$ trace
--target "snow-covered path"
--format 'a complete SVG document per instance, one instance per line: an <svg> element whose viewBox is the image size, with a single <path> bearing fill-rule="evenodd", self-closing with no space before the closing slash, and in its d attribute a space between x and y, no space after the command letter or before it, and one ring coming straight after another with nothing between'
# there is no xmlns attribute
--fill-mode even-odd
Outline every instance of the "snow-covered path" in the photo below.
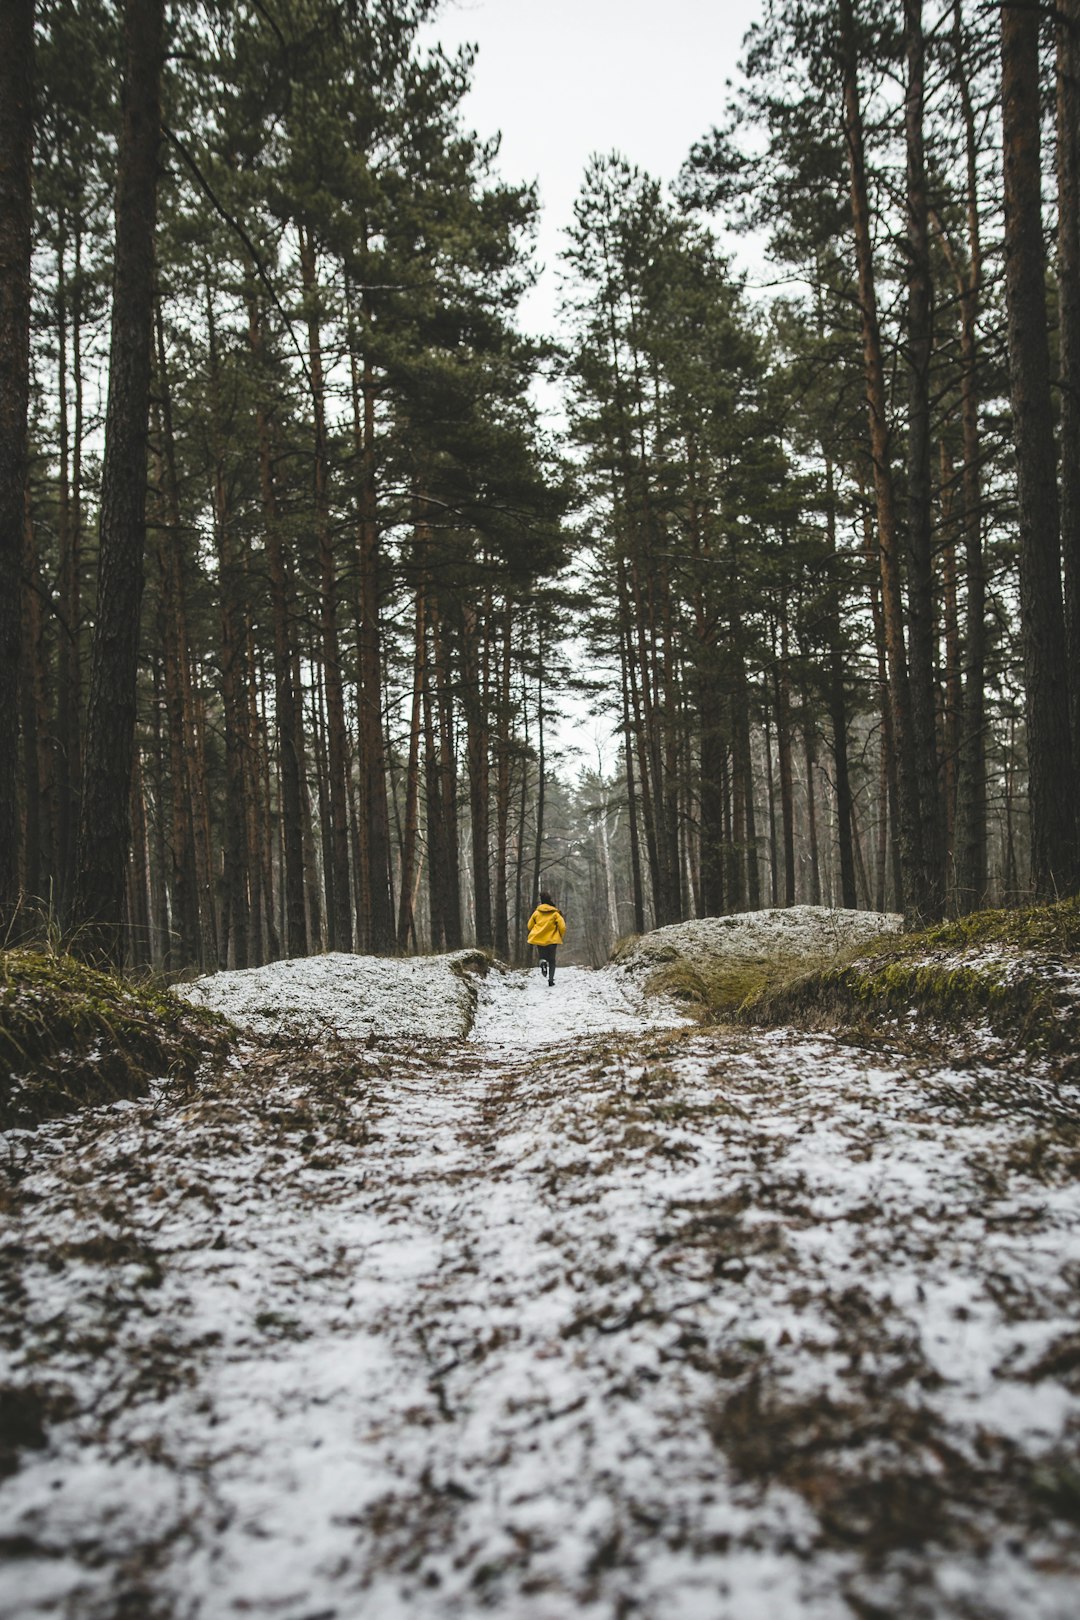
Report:
<svg viewBox="0 0 1080 1620"><path fill-rule="evenodd" d="M549 987L538 970L492 973L480 984L471 1035L472 1044L488 1051L493 1059L514 1055L523 1056L587 1036L640 1033L650 1028L673 1027L684 1021L679 1014L658 1003L644 1008L639 994L626 976L610 968L595 970L557 965L555 979Z"/></svg>
<svg viewBox="0 0 1080 1620"><path fill-rule="evenodd" d="M617 976L562 968L550 993L535 974L487 978L470 1040L248 1051L228 1085L68 1119L12 1144L0 1278L7 1303L0 1396L22 1424L18 1469L0 1488L0 1610L13 1616L206 1620L251 1614L293 1620L453 1620L495 1614L511 1619L826 1620L852 1616L1072 1620L1080 1571L1076 1440L1080 1427L1078 1098L1050 1095L1034 1081L907 1063L794 1034L735 1037L660 1027L623 993Z"/></svg>

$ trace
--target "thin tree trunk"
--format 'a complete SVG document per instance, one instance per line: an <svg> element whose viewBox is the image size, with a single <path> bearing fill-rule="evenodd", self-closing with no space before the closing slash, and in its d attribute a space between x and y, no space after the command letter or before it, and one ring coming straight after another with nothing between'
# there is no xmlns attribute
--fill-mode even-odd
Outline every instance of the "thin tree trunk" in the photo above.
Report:
<svg viewBox="0 0 1080 1620"><path fill-rule="evenodd" d="M498 665L498 681L496 781L495 801L496 819L495 887L493 929L495 950L505 960L510 954L508 896L509 825L511 808L512 776L512 650L513 612L509 602L503 608L502 645Z"/></svg>
<svg viewBox="0 0 1080 1620"><path fill-rule="evenodd" d="M537 794L532 893L531 898L535 905L538 900L542 885L543 851L545 828L546 768L544 709L544 678L543 649L541 645L537 676L537 719L538 731L537 754Z"/></svg>
<svg viewBox="0 0 1080 1620"><path fill-rule="evenodd" d="M198 869L194 779L195 728L192 712L191 672L184 576L183 548L169 377L160 311L157 320L158 355L156 389L158 398L160 463L156 479L159 506L157 555L160 580L159 627L169 752L170 817L168 842L173 908L173 927L164 962L166 969L206 964L199 923L200 899L209 876ZM164 807L159 804L159 815L164 819Z"/></svg>
<svg viewBox="0 0 1080 1620"><path fill-rule="evenodd" d="M816 788L817 760L817 741L812 722L808 715L803 725L805 756L807 823L810 866L809 903L819 907L822 902L821 866L818 831Z"/></svg>
<svg viewBox="0 0 1080 1620"><path fill-rule="evenodd" d="M483 630L479 629L476 609L468 603L463 609L462 646L463 699L465 711L468 764L476 944L485 948L491 946L493 940L490 884L489 813L490 791L490 730L488 700L488 685L490 678L489 630L490 622L490 595L489 591Z"/></svg>
<svg viewBox="0 0 1080 1620"><path fill-rule="evenodd" d="M130 961L139 968L151 963L151 919L149 885L149 855L143 775L136 752L136 764L131 783L132 845L129 865L127 902L128 954Z"/></svg>
<svg viewBox="0 0 1080 1620"><path fill-rule="evenodd" d="M23 643L23 665L21 691L25 817L22 886L26 899L35 910L47 914L51 908L47 882L54 869L55 804L54 777L46 683L46 655L42 601L42 583L38 564L36 539L28 500L24 520L24 561L22 571Z"/></svg>
<svg viewBox="0 0 1080 1620"><path fill-rule="evenodd" d="M643 885L637 807L637 794L633 758L633 732L628 671L629 653L620 631L620 657L623 716L624 760L627 791L628 817L634 921L634 933L640 935L645 931Z"/></svg>
<svg viewBox="0 0 1080 1620"><path fill-rule="evenodd" d="M774 664L778 775L781 805L781 821L784 856L784 905L791 908L795 903L794 798L790 712L790 696L788 684L789 655L787 609L786 601L782 599L781 606L782 616L780 628L781 641L779 658Z"/></svg>
<svg viewBox="0 0 1080 1620"><path fill-rule="evenodd" d="M390 837L382 715L382 642L379 609L380 541L376 476L376 376L369 348L372 317L369 294L361 293L361 313L365 343L358 373L355 343L351 347L355 428L359 454L358 599L358 736L365 864L363 883L370 909L366 924L368 948L380 954L394 949L394 924L389 885Z"/></svg>
<svg viewBox="0 0 1080 1620"><path fill-rule="evenodd" d="M897 769L900 816L900 848L905 887L904 909L915 918L934 911L934 899L921 847L921 823L916 756L906 651L895 498L890 461L886 387L877 302L852 0L838 0L843 62L844 133L848 156L853 225L858 273L858 298L863 340L865 388L877 516L878 556L882 590L883 620Z"/></svg>
<svg viewBox="0 0 1080 1620"><path fill-rule="evenodd" d="M833 459L826 453L826 515L830 568L830 588L828 598L826 629L829 665L829 712L832 735L842 907L853 910L858 906L854 857L854 821L848 750L848 723L844 652L841 641L840 617L841 585L836 540L836 505Z"/></svg>
<svg viewBox="0 0 1080 1620"><path fill-rule="evenodd" d="M327 875L327 921L330 949L348 951L352 946L347 773L347 750L343 679L338 622L338 585L335 555L330 534L325 386L319 314L315 247L311 233L302 226L299 233L302 277L307 308L308 360L314 431L313 463L315 523L320 572L320 622L327 729L327 777L330 823L330 869Z"/></svg>
<svg viewBox="0 0 1080 1620"><path fill-rule="evenodd" d="M253 852L249 843L250 828L247 759L252 745L247 726L243 633L244 611L240 593L241 571L228 503L224 435L221 427L216 326L212 287L206 279L206 325L208 345L210 450L212 459L210 499L218 572L221 690L225 735L225 832L223 878L225 925L231 949L231 965L241 970L252 964L255 942L252 935Z"/></svg>
<svg viewBox="0 0 1080 1620"><path fill-rule="evenodd" d="M941 552L942 611L944 650L944 704L941 729L942 739L943 805L945 820L945 846L947 851L955 851L956 795L963 704L958 589L958 574L953 495L954 473L944 439L940 445L942 529L944 536Z"/></svg>
<svg viewBox="0 0 1080 1620"><path fill-rule="evenodd" d="M279 514L270 422L263 404L263 393L260 388L256 412L261 496L273 625L274 704L278 743L284 872L286 949L292 958L308 954L308 934L306 917L303 830L301 718L298 697L292 678L293 651L290 618L289 572ZM253 291L248 289L249 342L257 367L264 359L264 341L258 301Z"/></svg>
<svg viewBox="0 0 1080 1620"><path fill-rule="evenodd" d="M418 580L416 591L412 703L410 716L409 749L406 776L404 823L401 846L401 868L397 942L399 952L406 953L413 924L414 891L417 866L416 858L419 827L419 765L423 694L426 683L426 614L423 582Z"/></svg>

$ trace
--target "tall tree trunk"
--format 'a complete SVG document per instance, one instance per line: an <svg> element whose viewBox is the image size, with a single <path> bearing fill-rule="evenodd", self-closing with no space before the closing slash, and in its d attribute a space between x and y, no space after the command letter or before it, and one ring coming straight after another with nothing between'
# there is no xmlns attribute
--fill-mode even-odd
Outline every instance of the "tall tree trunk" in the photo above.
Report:
<svg viewBox="0 0 1080 1620"><path fill-rule="evenodd" d="M543 648L542 641L537 673L537 724L538 730L537 753L537 788L532 897L534 905L538 900L542 885L543 851L545 832L546 776ZM538 627L538 638L542 637L542 632Z"/></svg>
<svg viewBox="0 0 1080 1620"><path fill-rule="evenodd" d="M313 466L315 523L320 571L320 622L327 729L327 786L330 818L329 865L327 876L327 924L330 949L348 951L352 945L347 774L347 749L343 678L338 621L338 585L335 555L330 534L325 389L318 297L315 246L310 232L302 226L299 234L302 277L307 309L308 361L314 428Z"/></svg>
<svg viewBox="0 0 1080 1620"><path fill-rule="evenodd" d="M124 20L125 60L122 127L119 147L112 322L101 500L98 596L91 656L74 914L80 954L122 964L122 921L130 830L130 790L135 737L137 652L144 562L148 419L154 294L154 257L163 37L163 0L126 0Z"/></svg>
<svg viewBox="0 0 1080 1620"><path fill-rule="evenodd" d="M225 736L225 833L223 879L226 929L230 945L231 965L241 969L252 965L255 943L252 937L250 913L253 883L253 853L249 843L249 774L246 766L252 740L248 734L244 660L244 608L241 596L242 571L232 530L227 491L224 438L221 421L216 324L212 288L207 279L206 308L210 401L209 430L212 465L209 495L218 567L221 690Z"/></svg>
<svg viewBox="0 0 1080 1620"><path fill-rule="evenodd" d="M947 852L955 849L956 790L963 706L959 612L959 586L954 511L955 474L944 439L940 444L941 524L944 537L941 548L942 625L944 645L943 711L941 719L943 802L945 821L945 845Z"/></svg>
<svg viewBox="0 0 1080 1620"><path fill-rule="evenodd" d="M921 819L905 638L895 499L890 461L886 387L877 303L855 33L852 0L838 0L843 62L844 134L848 157L853 226L858 274L858 299L863 342L866 399L877 518L878 556L882 590L883 617L900 807L900 851L905 884L904 909L916 918L934 909L921 849Z"/></svg>
<svg viewBox="0 0 1080 1620"><path fill-rule="evenodd" d="M365 861L363 884L370 908L366 922L367 948L380 954L394 948L394 925L389 883L390 861L390 834L382 714L382 642L379 602L380 541L376 473L376 375L370 352L372 313L369 293L360 294L364 352L357 366L356 343L351 343L354 419L360 469L358 543L358 736Z"/></svg>
<svg viewBox="0 0 1080 1620"><path fill-rule="evenodd" d="M833 745L834 775L837 817L837 837L840 871L841 904L846 910L858 907L854 854L853 800L850 779L848 744L848 712L844 653L841 639L840 610L842 591L836 540L836 507L834 466L831 456L825 454L826 512L830 573L825 632L828 649L829 713Z"/></svg>
<svg viewBox="0 0 1080 1620"><path fill-rule="evenodd" d="M780 657L774 661L774 687L777 746L777 761L781 808L781 822L784 858L784 906L791 907L795 902L794 799L790 711L787 603L781 600Z"/></svg>
<svg viewBox="0 0 1080 1620"><path fill-rule="evenodd" d="M414 888L417 865L416 857L419 828L419 765L423 694L426 682L426 614L423 581L419 580L416 589L412 701L410 717L409 747L406 777L404 822L401 845L401 868L397 941L398 951L404 953L408 949L410 934L414 932Z"/></svg>
<svg viewBox="0 0 1080 1620"><path fill-rule="evenodd" d="M162 724L165 706L162 660L158 658L154 660L153 679L154 685L153 708L153 791L155 810L153 833L152 885L151 896L154 932L152 947L152 962L158 972L165 972L171 951L168 887L169 858L167 840L167 823L165 807L168 802L165 741Z"/></svg>
<svg viewBox="0 0 1080 1620"><path fill-rule="evenodd" d="M489 629L491 603L488 591L484 624L480 629L476 609L468 603L463 609L462 645L463 702L466 722L466 743L469 771L470 816L475 910L475 936L477 945L488 948L492 943L489 828L490 768L490 732L488 687L490 679Z"/></svg>
<svg viewBox="0 0 1080 1620"><path fill-rule="evenodd" d="M23 885L26 899L37 910L50 911L49 878L55 869L54 854L55 819L54 758L51 743L46 680L47 663L42 604L42 588L34 529L28 501L24 524L24 563L22 571L23 647L21 695L24 767L25 819Z"/></svg>
<svg viewBox="0 0 1080 1620"><path fill-rule="evenodd" d="M634 923L634 932L639 935L645 931L644 899L638 818L637 791L634 767L633 726L630 699L630 690L627 664L629 655L627 646L620 633L620 655L622 699L624 764L626 780Z"/></svg>
<svg viewBox="0 0 1080 1620"><path fill-rule="evenodd" d="M256 423L259 452L260 487L269 579L273 634L274 704L278 744L284 873L286 950L293 957L306 956L308 949L304 872L301 714L292 676L293 653L290 608L289 574L278 504L271 426L260 387L256 409ZM248 288L249 343L257 366L264 358L263 330L257 295Z"/></svg>
<svg viewBox="0 0 1080 1620"><path fill-rule="evenodd" d="M1011 0L1001 12L1006 294L1013 435L1017 460L1017 499L1020 545L1020 600L1024 671L1032 850L1032 886L1039 899L1074 892L1080 881L1076 845L1075 794L1067 694L1070 684L1065 645L1055 447L1046 310L1041 199L1039 9L1033 0Z"/></svg>
<svg viewBox="0 0 1080 1620"><path fill-rule="evenodd" d="M163 325L159 311L157 321L157 391L159 419L160 465L155 482L159 492L158 541L157 551L160 580L159 626L169 750L170 831L167 843L170 855L173 926L164 964L168 968L208 964L199 923L200 900L209 884L208 868L200 874L194 772L196 746L181 519L169 379ZM159 816L164 818L164 805L158 805Z"/></svg>
<svg viewBox="0 0 1080 1620"><path fill-rule="evenodd" d="M1067 662L1073 754L1074 785L1080 790L1080 0L1057 0L1058 119L1058 262L1057 267L1061 400L1061 532L1063 555Z"/></svg>
<svg viewBox="0 0 1080 1620"><path fill-rule="evenodd" d="M55 871L56 891L65 907L70 890L77 831L81 746L80 587L81 529L81 409L78 404L82 380L76 375L75 443L73 448L68 395L69 363L69 302L71 307L70 336L77 368L81 349L81 222L76 220L74 287L67 278L68 211L61 204L58 221L57 272L57 373L59 450L57 615L60 627L57 660L57 802Z"/></svg>
<svg viewBox="0 0 1080 1620"><path fill-rule="evenodd" d="M33 132L34 0L8 0L0 14L0 577L5 583L0 593L0 938L17 911L19 897L18 822L18 767L19 685L22 631L22 600L15 583L22 575L27 472L27 419L29 395L30 269L32 221L31 162Z"/></svg>
<svg viewBox="0 0 1080 1620"><path fill-rule="evenodd" d="M906 72L905 121L907 172L907 259L908 299L906 349L908 373L908 590L912 723L920 820L921 912L928 920L940 918L944 909L944 836L936 735L935 645L930 400L930 369L933 341L933 288L929 243L929 215L924 147L925 55L921 0L904 0Z"/></svg>
<svg viewBox="0 0 1080 1620"><path fill-rule="evenodd" d="M148 967L152 958L149 855L143 775L137 752L131 787L132 844L129 862L126 912L128 929L128 959L137 967Z"/></svg>
<svg viewBox="0 0 1080 1620"><path fill-rule="evenodd" d="M951 76L960 107L964 132L968 250L966 262L953 250L947 232L939 232L957 287L960 305L961 410L963 449L961 512L966 592L962 682L962 703L958 745L954 844L955 904L963 912L984 904L987 888L987 802L985 729L986 589L982 539L981 456L979 412L979 360L977 327L982 290L982 263L979 174L979 144L961 0L953 0Z"/></svg>
<svg viewBox="0 0 1080 1620"><path fill-rule="evenodd" d="M808 715L803 724L805 756L807 824L810 866L809 903L819 907L822 902L821 864L819 847L816 784L817 766L817 740L812 721Z"/></svg>
<svg viewBox="0 0 1080 1620"><path fill-rule="evenodd" d="M495 792L496 834L494 920L494 949L504 960L510 957L510 944L508 889L509 833L512 785L512 656L513 613L511 603L505 602L502 611L502 643L497 665L498 699L496 712L497 722L496 788Z"/></svg>

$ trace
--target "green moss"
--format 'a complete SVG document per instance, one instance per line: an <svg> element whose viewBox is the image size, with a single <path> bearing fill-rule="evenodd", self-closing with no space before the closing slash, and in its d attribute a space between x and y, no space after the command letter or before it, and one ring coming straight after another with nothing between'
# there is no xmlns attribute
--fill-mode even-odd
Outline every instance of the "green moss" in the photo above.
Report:
<svg viewBox="0 0 1080 1620"><path fill-rule="evenodd" d="M675 955L650 974L645 987L650 994L666 996L683 1003L690 1012L703 1020L729 1017L745 1006L806 972L811 963L807 957L793 958L780 957L692 959L682 955Z"/></svg>
<svg viewBox="0 0 1080 1620"><path fill-rule="evenodd" d="M854 952L828 967L791 975L747 999L739 1013L747 1022L771 1024L791 1022L872 1027L881 1020L916 1011L933 1027L960 1028L978 1023L1018 1050L1054 1057L1060 1072L1080 1071L1080 1000L1061 985L1059 968L1080 956L1080 900L1076 899L1015 911L988 911L908 934L883 938L868 951Z"/></svg>
<svg viewBox="0 0 1080 1620"><path fill-rule="evenodd" d="M159 986L135 983L91 968L73 958L24 950L0 952L0 1128L30 1125L47 1116L82 1106L145 1094L150 1079L161 1075L190 1081L204 1055L227 1048L230 1028L219 1016L191 1006Z"/></svg>

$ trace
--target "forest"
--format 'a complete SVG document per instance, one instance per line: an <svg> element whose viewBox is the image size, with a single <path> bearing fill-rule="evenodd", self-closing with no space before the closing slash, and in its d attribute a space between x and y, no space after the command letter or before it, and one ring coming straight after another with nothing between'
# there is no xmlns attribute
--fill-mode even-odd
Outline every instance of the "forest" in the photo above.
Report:
<svg viewBox="0 0 1080 1620"><path fill-rule="evenodd" d="M535 274L536 187L501 178L496 131L472 132L463 111L474 55L434 46L435 0L4 0L0 38L0 918L5 939L56 937L90 960L177 973L335 951L407 955L476 945L520 961L526 918L543 886L574 916L578 961L603 962L616 938L670 922L804 902L901 913L914 922L1073 893L1080 885L1080 0L988 6L965 0L768 0L679 175L650 176L616 151L589 161L566 242L559 329L527 332L518 307ZM569 767L556 738L587 713L611 734L611 756ZM770 285L751 287L734 262L739 233L764 245Z"/></svg>

